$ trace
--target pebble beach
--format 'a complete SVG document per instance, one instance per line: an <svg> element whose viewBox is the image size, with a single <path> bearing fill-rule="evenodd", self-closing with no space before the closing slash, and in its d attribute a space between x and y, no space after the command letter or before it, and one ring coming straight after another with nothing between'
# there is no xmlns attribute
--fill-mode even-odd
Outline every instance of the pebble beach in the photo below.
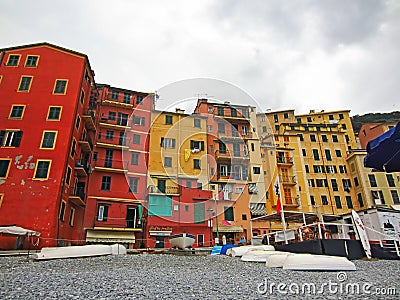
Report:
<svg viewBox="0 0 400 300"><path fill-rule="evenodd" d="M316 272L294 271L267 268L264 264L243 262L239 259L225 256L182 256L159 254L142 254L136 255L112 256L44 261L32 261L23 256L13 257L0 257L0 299L289 299L400 299L400 262L384 260L374 261L354 261L358 271L338 272Z"/></svg>

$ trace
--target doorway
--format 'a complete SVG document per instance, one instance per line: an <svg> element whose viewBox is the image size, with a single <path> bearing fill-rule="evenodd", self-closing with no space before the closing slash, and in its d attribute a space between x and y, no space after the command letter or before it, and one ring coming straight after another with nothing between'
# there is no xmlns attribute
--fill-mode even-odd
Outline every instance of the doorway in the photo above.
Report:
<svg viewBox="0 0 400 300"><path fill-rule="evenodd" d="M163 236L156 236L155 248L164 248L165 241L165 237Z"/></svg>

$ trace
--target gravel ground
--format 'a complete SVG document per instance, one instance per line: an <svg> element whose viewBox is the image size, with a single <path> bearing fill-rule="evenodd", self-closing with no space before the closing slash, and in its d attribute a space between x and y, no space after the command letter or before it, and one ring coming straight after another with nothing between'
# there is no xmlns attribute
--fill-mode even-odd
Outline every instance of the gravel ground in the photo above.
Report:
<svg viewBox="0 0 400 300"><path fill-rule="evenodd" d="M195 256L149 255L136 255L114 256L46 261L27 261L27 257L0 257L0 299L289 299L400 299L400 261L355 261L358 271L348 272L311 272L289 271L278 269L268 269L264 264L243 262L238 259L225 256ZM316 288L314 293L312 289L313 284ZM357 285L361 289L357 294ZM396 295L392 295L395 288ZM279 291L277 285L281 284Z"/></svg>

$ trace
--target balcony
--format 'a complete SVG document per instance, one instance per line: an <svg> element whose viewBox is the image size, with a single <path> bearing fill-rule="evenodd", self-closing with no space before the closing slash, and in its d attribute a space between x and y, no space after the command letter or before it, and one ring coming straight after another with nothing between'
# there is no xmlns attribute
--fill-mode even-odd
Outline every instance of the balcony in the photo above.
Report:
<svg viewBox="0 0 400 300"><path fill-rule="evenodd" d="M75 170L77 174L78 177L87 177L90 172L91 172L91 168L89 164L84 162L79 162L81 161L77 162L75 166Z"/></svg>
<svg viewBox="0 0 400 300"><path fill-rule="evenodd" d="M300 199L297 197L284 197L283 202L283 206L286 207L296 207L300 206Z"/></svg>
<svg viewBox="0 0 400 300"><path fill-rule="evenodd" d="M243 160L247 161L250 159L247 151L229 151L227 148L227 151L220 152L222 151L219 150L215 151L217 161L218 160Z"/></svg>
<svg viewBox="0 0 400 300"><path fill-rule="evenodd" d="M153 185L149 185L151 186L148 186L148 193L151 194L156 194L175 195L180 195L180 188L177 186L167 186L163 188L164 187L158 187Z"/></svg>
<svg viewBox="0 0 400 300"><path fill-rule="evenodd" d="M293 158L289 157L278 156L276 159L277 159L277 164L286 165L293 165Z"/></svg>
<svg viewBox="0 0 400 300"><path fill-rule="evenodd" d="M113 120L106 118L101 118L99 123L100 127L109 128L109 129L126 130L128 127L128 119L121 119L115 118L117 119Z"/></svg>
<svg viewBox="0 0 400 300"><path fill-rule="evenodd" d="M127 149L130 147L126 145L128 145L130 141L130 139L128 139L124 136L118 135L109 135L102 133L98 138L96 144L96 146L101 147L117 149Z"/></svg>
<svg viewBox="0 0 400 300"><path fill-rule="evenodd" d="M86 205L85 192L84 194L85 186L83 182L83 185L79 185L72 191L71 192L69 196L69 200L73 203L79 206L84 206Z"/></svg>
<svg viewBox="0 0 400 300"><path fill-rule="evenodd" d="M81 147L82 151L85 152L91 152L93 149L93 144L92 139L88 136L85 138L83 138L78 142Z"/></svg>
<svg viewBox="0 0 400 300"><path fill-rule="evenodd" d="M283 185L295 185L297 184L296 177L294 176L282 176L281 174L280 179Z"/></svg>
<svg viewBox="0 0 400 300"><path fill-rule="evenodd" d="M128 172L128 168L129 162L120 160L104 159L98 159L95 161L95 165L94 169L97 171L100 171L116 173L126 173Z"/></svg>
<svg viewBox="0 0 400 300"><path fill-rule="evenodd" d="M113 107L124 108L132 109L134 104L130 103L132 100L133 99L129 99L129 102L124 100L123 102L119 101L119 99L113 99L112 97L112 93L108 93L106 96L106 99L102 101L102 105L111 106Z"/></svg>
<svg viewBox="0 0 400 300"><path fill-rule="evenodd" d="M97 130L96 129L95 120L95 111L91 109L89 109L83 114L82 118L85 123L87 128L93 131Z"/></svg>
<svg viewBox="0 0 400 300"><path fill-rule="evenodd" d="M109 217L103 217L103 220L99 220L97 216L96 216L94 220L94 229L111 230L115 230L136 231L142 231L142 221L140 218L132 219L117 218Z"/></svg>

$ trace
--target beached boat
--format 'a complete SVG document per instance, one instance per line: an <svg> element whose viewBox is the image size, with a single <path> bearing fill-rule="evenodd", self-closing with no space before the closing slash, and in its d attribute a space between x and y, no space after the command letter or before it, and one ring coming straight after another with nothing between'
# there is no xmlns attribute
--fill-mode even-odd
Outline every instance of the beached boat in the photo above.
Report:
<svg viewBox="0 0 400 300"><path fill-rule="evenodd" d="M226 255L228 255L234 257L240 257L244 255L245 253L251 249L254 250L261 250L272 251L276 249L271 245L259 245L255 246L251 245L245 245L247 246L243 246L231 248L227 250Z"/></svg>
<svg viewBox="0 0 400 300"><path fill-rule="evenodd" d="M288 270L299 270L303 271L307 270L312 271L355 271L356 268L353 262L349 261L346 257L334 256L321 255L307 254L293 254L287 256L285 260L283 265L283 269Z"/></svg>
<svg viewBox="0 0 400 300"><path fill-rule="evenodd" d="M257 262L266 263L266 262L270 256L280 253L284 253L283 252L271 250L258 250L251 249L245 253L241 258L242 261L251 262Z"/></svg>
<svg viewBox="0 0 400 300"><path fill-rule="evenodd" d="M117 255L126 254L127 252L126 248L123 245L115 244L113 245L89 245L79 246L57 247L46 247L41 249L41 252L33 254L32 258L35 260L45 260L66 258L90 257L94 256Z"/></svg>
<svg viewBox="0 0 400 300"><path fill-rule="evenodd" d="M183 233L179 234L171 235L169 238L171 245L173 248L177 248L181 249L190 248L192 247L195 241L195 236L188 233Z"/></svg>
<svg viewBox="0 0 400 300"><path fill-rule="evenodd" d="M266 266L272 268L282 268L285 262L288 255L292 255L291 253L279 251L273 254L268 257L266 262Z"/></svg>

